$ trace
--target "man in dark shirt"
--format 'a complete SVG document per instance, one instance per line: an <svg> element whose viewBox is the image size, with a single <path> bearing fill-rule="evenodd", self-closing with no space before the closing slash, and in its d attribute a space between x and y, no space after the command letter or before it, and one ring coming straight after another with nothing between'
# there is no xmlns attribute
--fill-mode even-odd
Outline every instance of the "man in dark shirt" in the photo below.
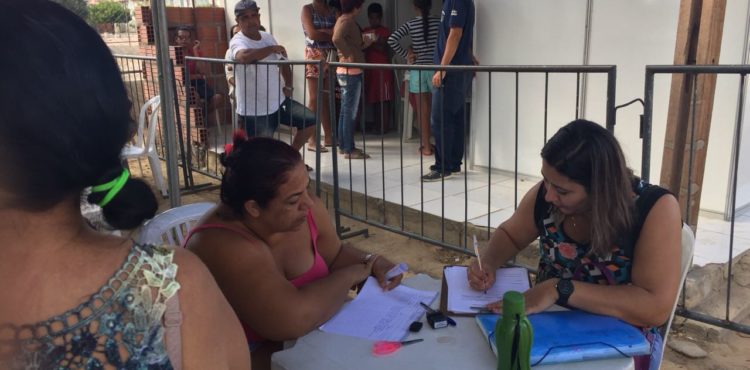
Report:
<svg viewBox="0 0 750 370"><path fill-rule="evenodd" d="M472 73L464 71L435 71L432 81L434 87L431 120L431 129L436 141L435 164L430 167L431 171L421 178L425 181L436 181L449 177L454 173L460 172L464 151L465 105L466 96L471 85ZM441 15L441 21L434 63L442 65L471 65L476 63L473 54L473 32L475 16L475 9L473 0L444 0Z"/></svg>

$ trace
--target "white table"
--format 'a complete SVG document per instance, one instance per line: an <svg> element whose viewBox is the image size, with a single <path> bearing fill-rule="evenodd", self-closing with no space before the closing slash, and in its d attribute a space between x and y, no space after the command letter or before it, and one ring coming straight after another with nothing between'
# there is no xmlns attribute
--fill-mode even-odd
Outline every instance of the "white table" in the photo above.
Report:
<svg viewBox="0 0 750 370"><path fill-rule="evenodd" d="M423 316L424 327L419 333L411 334L407 339L423 338L424 342L409 345L388 356L376 357L371 354L372 341L364 339L327 333L316 330L297 340L291 347L272 354L272 370L301 370L305 369L338 370L361 369L444 369L487 370L496 368L496 358L477 325L473 317L454 317L458 326L434 330L427 325ZM610 359L533 367L538 370L555 370L634 369L633 358ZM440 291L440 281L423 274L404 280L405 285L418 289ZM433 307L438 307L439 297L433 302Z"/></svg>

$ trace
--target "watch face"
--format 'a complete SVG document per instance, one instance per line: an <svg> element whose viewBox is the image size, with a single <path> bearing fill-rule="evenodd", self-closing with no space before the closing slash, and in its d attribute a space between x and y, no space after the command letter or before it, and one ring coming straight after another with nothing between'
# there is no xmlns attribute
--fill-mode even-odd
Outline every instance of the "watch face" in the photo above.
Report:
<svg viewBox="0 0 750 370"><path fill-rule="evenodd" d="M563 279L558 282L557 287L558 292L562 295L569 296L573 291L573 285L570 279Z"/></svg>

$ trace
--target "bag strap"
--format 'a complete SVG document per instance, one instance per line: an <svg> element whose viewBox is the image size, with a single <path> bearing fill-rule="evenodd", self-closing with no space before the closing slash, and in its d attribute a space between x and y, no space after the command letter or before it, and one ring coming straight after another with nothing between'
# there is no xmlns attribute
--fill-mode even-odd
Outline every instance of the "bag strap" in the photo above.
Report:
<svg viewBox="0 0 750 370"><path fill-rule="evenodd" d="M166 301L166 310L163 319L163 323L165 330L166 348L168 356L174 370L182 370L182 354L181 333L182 315L180 310L179 297L177 292L173 296Z"/></svg>

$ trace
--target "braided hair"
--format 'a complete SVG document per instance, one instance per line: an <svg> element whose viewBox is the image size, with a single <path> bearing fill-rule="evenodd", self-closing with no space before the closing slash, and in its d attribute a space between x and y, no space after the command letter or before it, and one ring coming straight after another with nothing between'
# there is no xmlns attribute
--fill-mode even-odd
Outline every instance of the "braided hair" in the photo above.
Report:
<svg viewBox="0 0 750 370"><path fill-rule="evenodd" d="M432 0L413 0L414 6L421 10L422 18L423 38L425 43L429 42L428 41L429 27L429 20L428 20L432 5Z"/></svg>

